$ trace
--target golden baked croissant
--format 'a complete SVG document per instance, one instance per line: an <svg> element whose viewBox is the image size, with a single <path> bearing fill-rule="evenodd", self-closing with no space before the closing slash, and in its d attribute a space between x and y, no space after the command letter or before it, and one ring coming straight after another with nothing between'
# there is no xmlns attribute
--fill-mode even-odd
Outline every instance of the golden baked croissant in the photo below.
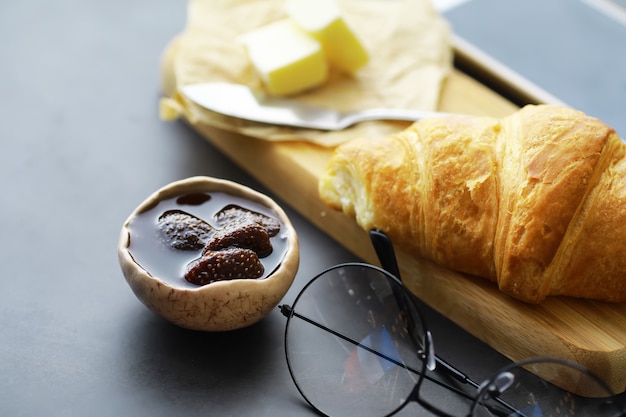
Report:
<svg viewBox="0 0 626 417"><path fill-rule="evenodd" d="M336 149L319 183L320 196L325 203L355 217L362 229L379 229L388 234L393 242L408 252L434 261L451 269L487 278L497 283L501 291L523 301L537 303L550 295L563 295L617 302L626 301L626 146L611 128L577 110L555 105L527 106L505 118L450 116L416 122L404 131L387 138L350 141Z"/></svg>

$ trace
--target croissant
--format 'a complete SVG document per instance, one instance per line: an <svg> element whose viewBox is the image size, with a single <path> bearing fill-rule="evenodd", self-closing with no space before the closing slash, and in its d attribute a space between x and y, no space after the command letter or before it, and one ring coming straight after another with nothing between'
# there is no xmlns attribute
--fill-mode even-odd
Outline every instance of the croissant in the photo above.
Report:
<svg viewBox="0 0 626 417"><path fill-rule="evenodd" d="M428 259L451 269L489 279L504 293L528 303L539 303L548 296L559 295L615 302L626 302L626 146L613 129L577 110L557 105L528 105L508 117L498 118L453 115L418 121L403 131L386 138L354 140L336 148L319 182L320 197L328 205L356 218L357 223L366 230L377 229L386 233L394 243L410 254Z"/></svg>

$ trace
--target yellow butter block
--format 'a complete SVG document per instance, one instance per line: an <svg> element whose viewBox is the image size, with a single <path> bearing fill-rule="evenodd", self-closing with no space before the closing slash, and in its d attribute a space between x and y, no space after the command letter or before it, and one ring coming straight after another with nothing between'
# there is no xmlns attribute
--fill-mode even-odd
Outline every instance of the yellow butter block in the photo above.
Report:
<svg viewBox="0 0 626 417"><path fill-rule="evenodd" d="M159 102L159 116L161 120L168 121L173 121L179 118L184 112L183 108L181 104L175 100L170 98L162 98Z"/></svg>
<svg viewBox="0 0 626 417"><path fill-rule="evenodd" d="M321 42L331 65L345 72L354 73L368 62L369 58L367 51L355 34L347 24L344 19L339 8L334 0L288 0L285 7L288 15L299 26Z"/></svg>
<svg viewBox="0 0 626 417"><path fill-rule="evenodd" d="M250 60L264 83L270 94L282 96L298 93L320 85L326 81L328 76L328 64L321 44L294 24L290 19L284 19L259 28L242 36L240 40L245 47Z"/></svg>

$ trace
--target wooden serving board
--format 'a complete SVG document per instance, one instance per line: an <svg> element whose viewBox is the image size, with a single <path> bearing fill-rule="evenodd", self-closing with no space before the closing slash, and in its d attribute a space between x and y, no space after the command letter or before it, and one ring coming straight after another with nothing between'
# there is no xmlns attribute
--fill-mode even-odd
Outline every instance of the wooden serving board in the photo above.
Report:
<svg viewBox="0 0 626 417"><path fill-rule="evenodd" d="M398 257L403 278L410 290L429 305L512 360L517 360L533 356L555 356L574 360L588 367L604 378L616 393L626 392L626 303L614 304L566 298L551 298L538 305L525 304L502 294L488 281L463 275L428 262L399 252ZM318 197L317 182L333 150L303 142L271 142L255 139L202 124L190 123L195 130L314 224L367 262L378 262L365 232L357 226L354 220L325 206ZM442 111L481 115L504 116L517 110L517 105L457 69L447 80L442 93L440 107ZM495 80L511 96L521 97L525 100L542 101L541 93L508 78ZM465 64L471 64L472 51L462 44L456 44L456 56L464 59ZM484 74L489 67L481 60L482 66L472 66ZM164 62L164 74L171 74L167 58ZM165 86L175 84L175 80L164 79ZM553 381L567 388L567 381ZM165 57L173 58L172 50Z"/></svg>

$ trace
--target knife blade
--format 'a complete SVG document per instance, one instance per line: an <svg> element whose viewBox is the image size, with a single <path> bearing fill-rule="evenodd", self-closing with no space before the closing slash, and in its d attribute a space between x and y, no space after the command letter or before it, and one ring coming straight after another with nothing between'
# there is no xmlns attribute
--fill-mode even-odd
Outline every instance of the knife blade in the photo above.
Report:
<svg viewBox="0 0 626 417"><path fill-rule="evenodd" d="M445 113L402 109L372 109L351 113L343 113L335 110L316 107L302 102L295 99L274 97L259 91L254 91L244 85L220 82L212 82L186 85L180 88L182 95L199 106L211 111L228 116L251 121L274 125L323 130L341 130L358 122L368 120L397 120L414 121L422 118L439 116Z"/></svg>

